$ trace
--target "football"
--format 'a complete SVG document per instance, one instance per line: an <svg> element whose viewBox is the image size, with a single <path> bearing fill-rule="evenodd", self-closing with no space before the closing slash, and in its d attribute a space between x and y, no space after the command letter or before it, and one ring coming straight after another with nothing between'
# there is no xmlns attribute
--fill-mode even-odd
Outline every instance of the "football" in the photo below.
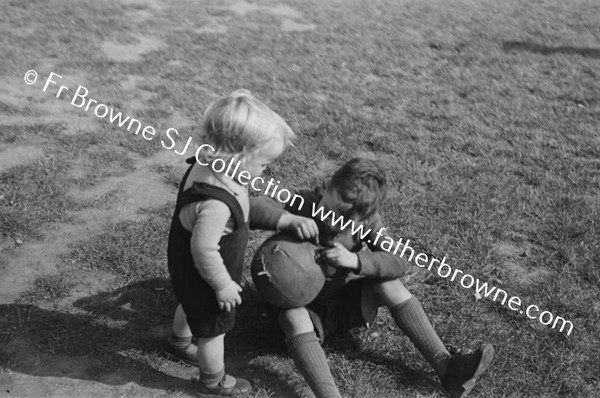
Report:
<svg viewBox="0 0 600 398"><path fill-rule="evenodd" d="M260 295L269 303L281 308L296 308L305 306L317 297L325 282L326 267L319 265L315 260L315 253L319 246L307 241L302 241L288 233L279 233L266 240L256 252L251 265L251 273L254 284Z"/></svg>

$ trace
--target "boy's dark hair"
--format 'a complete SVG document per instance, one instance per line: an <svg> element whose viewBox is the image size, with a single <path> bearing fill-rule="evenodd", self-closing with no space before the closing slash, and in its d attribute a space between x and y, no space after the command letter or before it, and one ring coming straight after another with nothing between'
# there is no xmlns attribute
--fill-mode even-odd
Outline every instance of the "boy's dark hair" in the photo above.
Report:
<svg viewBox="0 0 600 398"><path fill-rule="evenodd" d="M377 210L385 198L387 191L387 187L385 171L376 161L363 158L354 158L349 161L340 168L331 178L327 186L327 190L335 189L344 203L339 204L337 210L346 217L352 217L356 216L363 220L372 216Z"/></svg>

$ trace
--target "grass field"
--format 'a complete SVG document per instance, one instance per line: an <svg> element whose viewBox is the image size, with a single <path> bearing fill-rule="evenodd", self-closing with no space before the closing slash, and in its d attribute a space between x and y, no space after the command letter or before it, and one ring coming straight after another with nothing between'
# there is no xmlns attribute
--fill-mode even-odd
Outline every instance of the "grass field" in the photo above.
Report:
<svg viewBox="0 0 600 398"><path fill-rule="evenodd" d="M166 269L166 239L178 182L185 168L183 157L161 147L160 134L172 126L182 132L180 144L197 132L203 110L214 98L240 88L248 88L279 112L297 133L296 145L267 170L287 188L313 186L354 155L377 159L387 171L391 191L383 209L386 224L394 237L409 238L418 250L448 259L450 264L574 323L569 336L487 299L477 300L473 291L414 266L403 281L422 302L440 336L449 347L472 348L485 341L496 346L496 361L471 393L480 397L600 396L600 24L600 3L594 0L417 1L175 1L147 0L91 1L3 0L0 4L0 384L0 396L189 396L195 369L170 360L162 352L161 341L168 331L175 304ZM435 374L384 310L373 327L330 340L326 349L335 380L346 397L445 397ZM227 337L226 363L234 373L249 376L256 397L299 397L308 393L264 311L247 272L237 328ZM156 127L157 138L149 141L69 103L79 84L89 89L89 97ZM42 90L50 71L63 76L58 85ZM247 260L268 233L253 233ZM22 76L32 68L41 76L34 85L26 85ZM70 88L55 99L60 83Z"/></svg>

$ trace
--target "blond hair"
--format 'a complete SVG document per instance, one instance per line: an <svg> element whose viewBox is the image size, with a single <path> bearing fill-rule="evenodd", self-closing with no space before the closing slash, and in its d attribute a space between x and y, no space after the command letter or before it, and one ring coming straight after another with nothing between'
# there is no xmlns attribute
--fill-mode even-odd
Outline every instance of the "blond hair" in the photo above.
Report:
<svg viewBox="0 0 600 398"><path fill-rule="evenodd" d="M276 139L282 140L284 148L290 145L295 136L292 130L282 118L262 102L254 97L249 90L239 89L227 96L219 98L208 107L204 115L204 139L213 146L214 151L203 151L202 156L209 163L219 157L225 160L235 157L242 159L253 155Z"/></svg>

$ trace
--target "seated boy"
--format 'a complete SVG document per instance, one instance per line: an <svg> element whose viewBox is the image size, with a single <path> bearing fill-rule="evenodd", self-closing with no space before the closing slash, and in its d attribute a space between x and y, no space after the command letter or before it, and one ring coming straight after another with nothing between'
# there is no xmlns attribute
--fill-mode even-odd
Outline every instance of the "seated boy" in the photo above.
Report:
<svg viewBox="0 0 600 398"><path fill-rule="evenodd" d="M450 354L434 330L417 298L411 295L399 279L404 275L410 264L405 259L383 250L372 242L384 242L386 234L381 235L383 224L378 210L386 194L386 183L385 172L375 161L356 158L348 162L337 171L326 185L324 192L320 188L295 192L306 200L300 210L290 207L285 208L288 212L307 217L306 222L298 226L297 235L305 239L317 239L324 248L317 252L316 260L336 268L335 273L329 277L317 298L306 307L291 309L276 309L278 323L283 331L289 352L299 370L317 397L340 397L320 344L330 335L340 333L359 326L367 326L374 321L379 307L386 306L400 330L404 332L431 365L439 377L444 388L454 397L464 397L473 387L477 377L486 370L493 358L493 346L484 345L471 354ZM356 226L363 224L365 231L370 228L371 232L361 242L360 233L353 235L350 227L340 231L340 222L335 227L330 216L325 222L312 220L312 203L323 207L325 213L332 209L336 218L342 215L345 220L353 219ZM253 222L267 229L268 225L278 219L273 212L281 212L279 216L290 215L282 209L262 202L252 216ZM364 243L371 250L361 250Z"/></svg>

